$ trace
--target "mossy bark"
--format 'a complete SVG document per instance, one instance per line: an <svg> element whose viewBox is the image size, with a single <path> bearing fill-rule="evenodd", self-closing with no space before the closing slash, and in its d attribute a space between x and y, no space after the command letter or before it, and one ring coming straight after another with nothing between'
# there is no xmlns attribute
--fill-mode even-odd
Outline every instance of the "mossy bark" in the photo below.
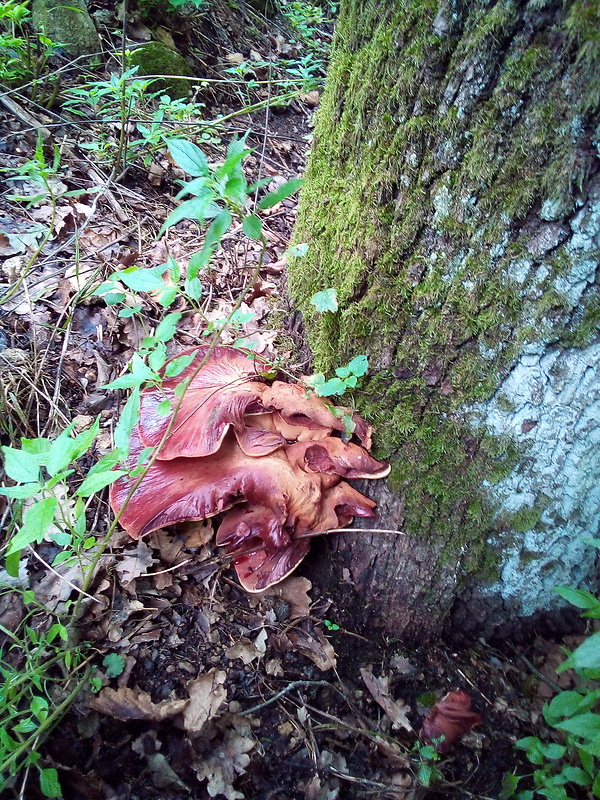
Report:
<svg viewBox="0 0 600 800"><path fill-rule="evenodd" d="M561 505L562 481L590 485L600 474L593 408L600 400L598 381L588 377L599 363L597 266L600 243L599 119L600 83L600 11L596 0L510 2L427 0L344 0L342 6L294 240L309 243L308 256L290 263L290 292L302 312L316 368L328 373L361 352L369 355L370 373L353 399L360 411L376 425L376 453L392 460L391 478L376 490L383 527L397 526L406 536L340 535L333 546L340 559L328 559L330 588L346 577L345 592L356 592L359 619L415 641L439 634L453 607L463 622L490 630L508 613L526 615L548 604L552 582L584 583L591 573L573 542L582 532L594 536L598 522L596 499L579 494L570 512ZM552 467L552 452L571 464L578 431L575 419L553 428L557 407L568 406L573 395L573 409L589 422L579 467ZM540 587L524 600L519 588L503 586L509 552L518 573L520 563L537 563ZM313 292L335 286L341 309L320 315L309 302ZM543 392L533 397L531 368L538 376ZM564 539L565 556L555 544Z"/></svg>

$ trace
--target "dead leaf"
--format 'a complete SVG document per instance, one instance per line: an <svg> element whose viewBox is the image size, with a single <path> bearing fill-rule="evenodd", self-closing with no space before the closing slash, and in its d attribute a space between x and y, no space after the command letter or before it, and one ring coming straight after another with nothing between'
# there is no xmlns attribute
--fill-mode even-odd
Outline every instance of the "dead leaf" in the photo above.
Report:
<svg viewBox="0 0 600 800"><path fill-rule="evenodd" d="M251 663L254 659L262 657L266 650L267 631L264 627L253 642L244 637L238 642L226 650L227 657L232 660L238 658L242 660L245 665Z"/></svg>
<svg viewBox="0 0 600 800"><path fill-rule="evenodd" d="M153 703L149 694L129 688L120 688L116 690L107 687L101 690L100 694L96 697L91 698L87 703L90 708L108 716L127 722L132 720L161 721L182 712L187 705L189 701L185 700L166 700L157 704Z"/></svg>
<svg viewBox="0 0 600 800"><path fill-rule="evenodd" d="M335 652L331 644L319 629L314 629L311 634L298 628L289 631L286 636L290 643L292 648L311 660L316 665L319 670L324 671L334 668L337 664Z"/></svg>
<svg viewBox="0 0 600 800"><path fill-rule="evenodd" d="M186 687L190 697L184 712L184 727L192 737L199 735L208 721L216 717L227 696L227 691L224 686L226 675L224 671L213 668L196 679L188 682Z"/></svg>
<svg viewBox="0 0 600 800"><path fill-rule="evenodd" d="M392 722L392 729L398 729L402 728L412 733L413 729L407 717L407 712L410 710L408 705L401 700L395 701L389 693L389 678L385 677L376 678L372 673L371 669L360 668L360 674L368 690L374 699L380 706Z"/></svg>
<svg viewBox="0 0 600 800"><path fill-rule="evenodd" d="M124 558L116 565L115 569L122 585L125 586L138 577L146 573L155 561L150 548L143 540L139 540L134 551L125 551Z"/></svg>
<svg viewBox="0 0 600 800"><path fill-rule="evenodd" d="M208 543L212 538L214 534L214 529L211 519L190 523L189 532L185 532L185 548L191 548L200 547ZM183 531L189 531L186 527Z"/></svg>
<svg viewBox="0 0 600 800"><path fill-rule="evenodd" d="M212 798L222 794L229 800L244 800L244 794L234 789L233 782L239 775L243 774L250 761L249 751L255 747L255 741L246 734L250 729L236 726L227 729L222 743L214 746L211 754L207 759L197 762L194 766L199 781L207 780L207 791Z"/></svg>
<svg viewBox="0 0 600 800"><path fill-rule="evenodd" d="M273 586L263 592L252 595L249 602L253 608L261 598L273 597L278 598L283 602L289 604L289 611L287 618L291 620L305 618L310 616L310 612L311 600L308 594L312 587L311 581L304 577L298 577L290 576L280 583Z"/></svg>

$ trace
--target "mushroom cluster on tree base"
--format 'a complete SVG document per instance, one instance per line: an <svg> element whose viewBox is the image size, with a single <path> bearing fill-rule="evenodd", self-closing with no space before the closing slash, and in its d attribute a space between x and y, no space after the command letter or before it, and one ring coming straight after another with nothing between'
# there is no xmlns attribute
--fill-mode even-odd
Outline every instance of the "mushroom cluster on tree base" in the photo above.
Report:
<svg viewBox="0 0 600 800"><path fill-rule="evenodd" d="M232 347L198 347L178 355L188 356L189 364L176 377L169 377L169 361L164 367L162 385L149 387L142 392L139 421L132 432L126 469L134 472L144 449L160 447L159 454L131 495L140 477L122 476L110 486L110 503L122 526L135 539L165 526L223 515L215 540L231 557L242 586L249 592L259 592L282 580L295 569L308 552L311 534L347 526L354 516L373 517L375 504L341 479L346 478L380 478L388 474L389 466L369 455L371 427L347 409L331 406L306 387L273 379L273 367ZM357 443L341 438L349 423ZM159 413L167 400L175 411L165 416ZM182 398L178 397L180 386L186 387Z"/></svg>

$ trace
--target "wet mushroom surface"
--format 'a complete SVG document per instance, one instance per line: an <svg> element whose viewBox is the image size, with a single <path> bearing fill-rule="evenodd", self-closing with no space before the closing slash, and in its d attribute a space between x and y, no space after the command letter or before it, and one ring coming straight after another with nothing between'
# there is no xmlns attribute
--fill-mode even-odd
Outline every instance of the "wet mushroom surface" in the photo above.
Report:
<svg viewBox="0 0 600 800"><path fill-rule="evenodd" d="M373 517L375 504L342 479L379 479L389 474L389 465L370 456L371 426L348 409L332 406L303 385L276 380L274 367L246 352L230 347L199 347L185 351L164 364L162 385L149 387L142 392L140 417L131 434L129 454L124 466L127 472L111 485L110 503L122 526L135 540L165 526L223 515L215 542L225 547L245 591L260 592L281 581L295 569L309 551L311 537L349 524L354 516ZM147 448L158 449L141 476L137 468ZM159 413L167 400L172 410L166 415Z"/></svg>

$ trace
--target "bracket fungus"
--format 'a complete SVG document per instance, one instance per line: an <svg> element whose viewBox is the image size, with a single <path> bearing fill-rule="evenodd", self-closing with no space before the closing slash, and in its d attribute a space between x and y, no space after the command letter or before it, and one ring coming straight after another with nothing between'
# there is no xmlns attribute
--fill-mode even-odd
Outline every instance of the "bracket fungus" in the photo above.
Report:
<svg viewBox="0 0 600 800"><path fill-rule="evenodd" d="M274 379L275 372L269 364L231 347L196 347L181 354L190 362L176 377L169 377L169 361L164 365L162 385L147 387L141 394L140 419L132 431L126 468L129 473L117 479L110 488L110 503L124 529L136 539L164 526L222 515L215 542L230 555L242 586L249 592L260 592L289 575L307 554L312 534L348 525L354 516L373 517L375 504L341 479L386 477L390 467L369 455L371 427L346 408L334 407L303 386ZM141 480L134 475L141 454L147 447L161 448ZM343 440L344 418L352 420L356 442ZM175 410L175 418L160 415L157 407L167 399ZM176 396L182 383L185 391L181 400Z"/></svg>

